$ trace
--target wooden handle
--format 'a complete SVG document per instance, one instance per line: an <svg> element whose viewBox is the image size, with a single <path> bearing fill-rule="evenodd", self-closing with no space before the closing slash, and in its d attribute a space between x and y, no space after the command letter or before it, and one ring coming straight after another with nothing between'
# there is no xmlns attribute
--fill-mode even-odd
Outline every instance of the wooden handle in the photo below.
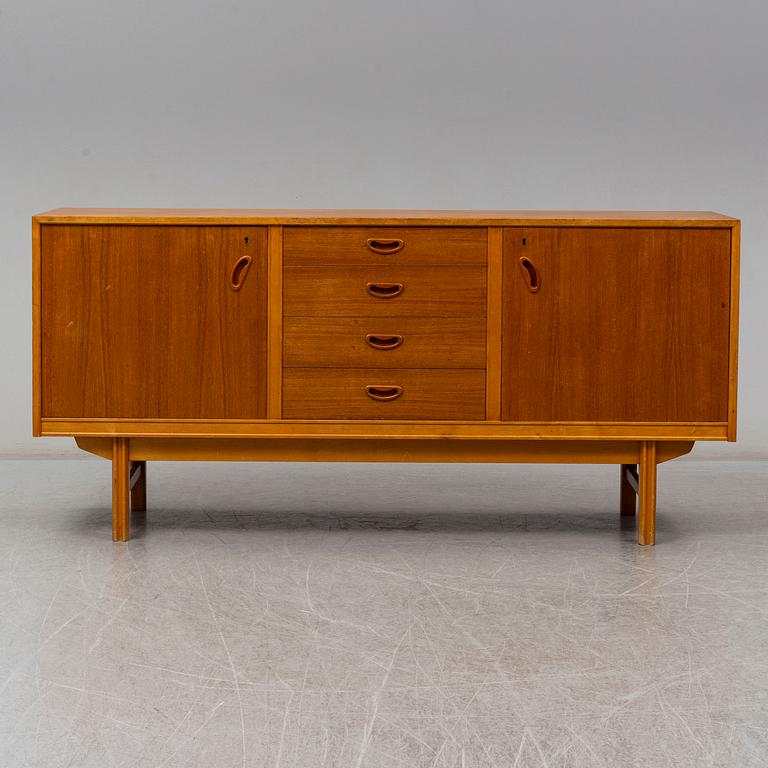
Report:
<svg viewBox="0 0 768 768"><path fill-rule="evenodd" d="M250 255L242 255L235 263L232 268L230 275L230 286L233 291L239 291L243 284L253 259Z"/></svg>
<svg viewBox="0 0 768 768"><path fill-rule="evenodd" d="M392 298L398 296L403 292L404 288L403 284L399 283L368 283L366 287L369 294L377 298Z"/></svg>
<svg viewBox="0 0 768 768"><path fill-rule="evenodd" d="M520 257L519 262L520 267L527 284L528 290L533 293L537 292L539 290L541 285L538 271L534 263L527 257Z"/></svg>
<svg viewBox="0 0 768 768"><path fill-rule="evenodd" d="M403 343L403 337L400 335L386 335L366 334L366 343L373 348L379 350L386 350L393 349L399 346Z"/></svg>
<svg viewBox="0 0 768 768"><path fill-rule="evenodd" d="M380 401L387 401L397 399L402 393L402 387L395 385L367 385L365 388L366 394L372 399Z"/></svg>
<svg viewBox="0 0 768 768"><path fill-rule="evenodd" d="M366 246L372 251L379 254L387 255L396 253L404 248L404 240L397 238L369 238L366 242Z"/></svg>

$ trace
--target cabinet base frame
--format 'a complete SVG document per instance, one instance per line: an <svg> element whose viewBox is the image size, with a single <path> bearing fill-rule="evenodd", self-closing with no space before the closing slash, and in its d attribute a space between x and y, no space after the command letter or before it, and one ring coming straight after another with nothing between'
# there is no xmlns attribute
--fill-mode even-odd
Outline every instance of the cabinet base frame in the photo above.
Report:
<svg viewBox="0 0 768 768"><path fill-rule="evenodd" d="M146 511L146 461L319 461L479 463L549 463L620 464L620 514L631 517L636 511L635 494L639 497L639 513L637 517L637 538L639 545L655 544L656 482L658 464L689 453L694 446L694 441L460 440L436 439L432 440L313 438L287 440L262 438L219 438L95 437L79 436L74 438L81 449L112 461L113 491L112 503L113 541L128 541L130 534L130 511Z"/></svg>

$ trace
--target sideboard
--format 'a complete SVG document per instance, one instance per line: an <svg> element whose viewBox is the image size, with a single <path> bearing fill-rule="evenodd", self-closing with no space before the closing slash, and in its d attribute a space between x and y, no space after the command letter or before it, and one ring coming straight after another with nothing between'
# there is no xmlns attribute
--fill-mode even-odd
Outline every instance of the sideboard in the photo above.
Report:
<svg viewBox="0 0 768 768"><path fill-rule="evenodd" d="M59 209L33 217L33 434L74 437L81 449L112 460L112 539L126 542L131 531L131 511L146 510L146 462L158 460L598 463L619 465L620 515L636 517L639 544L655 543L656 465L689 452L696 440L736 440L736 413L739 220L711 212L404 211L205 209Z"/></svg>

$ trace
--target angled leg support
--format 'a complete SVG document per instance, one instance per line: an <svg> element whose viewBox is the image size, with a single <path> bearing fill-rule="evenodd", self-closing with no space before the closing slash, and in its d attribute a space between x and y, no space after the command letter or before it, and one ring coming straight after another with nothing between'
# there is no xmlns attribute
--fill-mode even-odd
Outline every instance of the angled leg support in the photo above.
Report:
<svg viewBox="0 0 768 768"><path fill-rule="evenodd" d="M620 515L623 517L634 517L636 513L637 499L637 494L639 489L637 464L622 464L620 467Z"/></svg>
<svg viewBox="0 0 768 768"><path fill-rule="evenodd" d="M131 489L130 498L130 502L131 510L138 512L146 512L146 490L147 486L146 469L146 461L130 461L130 485Z"/></svg>

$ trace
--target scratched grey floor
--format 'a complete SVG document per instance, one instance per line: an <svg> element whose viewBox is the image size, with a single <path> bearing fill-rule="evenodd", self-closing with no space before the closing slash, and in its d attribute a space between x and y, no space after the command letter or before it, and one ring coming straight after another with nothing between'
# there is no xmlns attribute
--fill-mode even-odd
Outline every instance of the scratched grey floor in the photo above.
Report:
<svg viewBox="0 0 768 768"><path fill-rule="evenodd" d="M109 464L98 460L0 463L0 766L154 767L478 767L767 766L768 754L768 465L682 461L662 466L658 547L638 548L616 517L616 468L341 465L151 465L149 518L144 532L127 546L109 542Z"/></svg>

